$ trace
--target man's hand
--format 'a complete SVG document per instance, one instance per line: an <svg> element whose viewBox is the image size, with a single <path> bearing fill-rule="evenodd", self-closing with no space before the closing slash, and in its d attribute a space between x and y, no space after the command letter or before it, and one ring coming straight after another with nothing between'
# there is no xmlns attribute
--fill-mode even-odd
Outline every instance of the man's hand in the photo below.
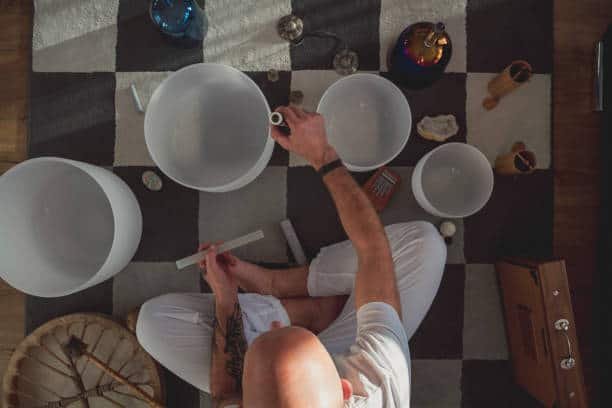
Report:
<svg viewBox="0 0 612 408"><path fill-rule="evenodd" d="M236 281L238 287L247 293L258 293L264 295L273 295L272 271L255 264L242 260L229 252L225 252L217 255L217 261L225 272ZM204 278L206 280L206 258L199 263ZM198 253L207 249L212 245L209 243L204 243L199 246ZM217 241L216 245L221 244Z"/></svg>
<svg viewBox="0 0 612 408"><path fill-rule="evenodd" d="M338 157L334 149L328 142L324 124L324 119L320 114L307 112L298 108L292 107L280 107L275 110L282 114L287 124L291 130L291 134L288 136L282 133L276 126L272 126L271 137L285 149L293 152L301 156L305 159L317 170L326 164L337 159Z"/></svg>
<svg viewBox="0 0 612 408"><path fill-rule="evenodd" d="M203 272L203 276L210 286L214 293L218 305L232 305L236 302L238 291L238 283L235 277L230 273L229 268L237 263L237 259L228 253L218 255L216 245L202 244L199 249L200 251L208 249L206 257L199 265Z"/></svg>

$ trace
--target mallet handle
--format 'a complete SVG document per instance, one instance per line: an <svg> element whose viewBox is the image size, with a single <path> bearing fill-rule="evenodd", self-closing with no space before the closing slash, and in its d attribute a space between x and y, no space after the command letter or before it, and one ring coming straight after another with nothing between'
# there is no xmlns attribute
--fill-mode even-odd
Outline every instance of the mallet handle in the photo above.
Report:
<svg viewBox="0 0 612 408"><path fill-rule="evenodd" d="M254 242L264 238L264 234L262 230L256 231L238 238L225 242L218 247L217 252L220 254ZM208 250L202 251L177 261L176 262L177 269L181 270L191 265L198 263L203 260L208 252Z"/></svg>
<svg viewBox="0 0 612 408"><path fill-rule="evenodd" d="M126 378L103 362L89 352L82 354L98 367L105 372L114 379L129 388L132 392L145 401L153 408L164 408L164 406L155 400L145 392L137 386L133 384Z"/></svg>

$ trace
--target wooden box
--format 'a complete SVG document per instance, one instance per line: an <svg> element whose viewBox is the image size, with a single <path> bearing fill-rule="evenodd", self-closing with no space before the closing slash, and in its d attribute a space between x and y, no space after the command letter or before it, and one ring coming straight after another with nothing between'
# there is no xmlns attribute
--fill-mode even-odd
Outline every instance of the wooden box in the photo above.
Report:
<svg viewBox="0 0 612 408"><path fill-rule="evenodd" d="M588 406L582 371L582 364L578 347L574 319L564 261L560 260L541 262L520 259L509 259L496 263L496 269L500 279L505 315L507 334L515 382L547 407L564 407L580 408Z"/></svg>

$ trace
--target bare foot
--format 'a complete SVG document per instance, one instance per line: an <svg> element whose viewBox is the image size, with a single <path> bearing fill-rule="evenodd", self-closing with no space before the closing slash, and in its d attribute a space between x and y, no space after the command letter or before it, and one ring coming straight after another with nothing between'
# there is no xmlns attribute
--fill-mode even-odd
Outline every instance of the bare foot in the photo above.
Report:
<svg viewBox="0 0 612 408"><path fill-rule="evenodd" d="M229 265L229 270L232 275L235 276L241 289L248 293L258 293L264 295L272 295L272 271L254 264L233 257L236 261L233 265Z"/></svg>

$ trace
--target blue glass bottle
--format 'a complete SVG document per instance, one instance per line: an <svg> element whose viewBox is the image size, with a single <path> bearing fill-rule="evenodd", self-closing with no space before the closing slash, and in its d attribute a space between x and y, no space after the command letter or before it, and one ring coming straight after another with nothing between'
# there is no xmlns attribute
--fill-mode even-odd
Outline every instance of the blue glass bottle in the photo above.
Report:
<svg viewBox="0 0 612 408"><path fill-rule="evenodd" d="M390 72L395 81L405 87L412 89L420 89L431 85L442 76L452 55L452 46L450 38L443 23L418 22L411 25L401 33L393 50L390 55Z"/></svg>
<svg viewBox="0 0 612 408"><path fill-rule="evenodd" d="M171 37L178 39L182 39L195 44L203 40L207 26L206 16L195 0L151 0L150 14L153 21L160 30Z"/></svg>

